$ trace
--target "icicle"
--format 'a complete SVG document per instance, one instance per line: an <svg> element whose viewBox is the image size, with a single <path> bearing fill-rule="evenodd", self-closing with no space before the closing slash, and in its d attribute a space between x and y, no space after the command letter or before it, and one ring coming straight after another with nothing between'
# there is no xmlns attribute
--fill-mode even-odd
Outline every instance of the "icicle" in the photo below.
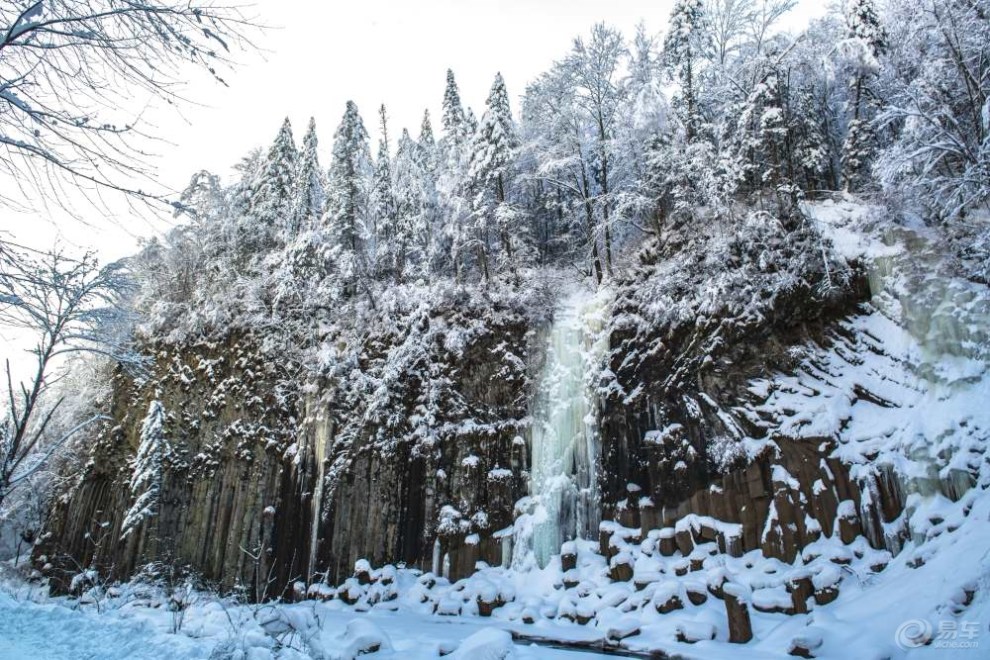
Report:
<svg viewBox="0 0 990 660"><path fill-rule="evenodd" d="M512 538L511 534L502 535L501 542L501 567L506 569L510 567L512 559Z"/></svg>
<svg viewBox="0 0 990 660"><path fill-rule="evenodd" d="M439 539L434 540L431 569L434 576L439 576L441 567L441 544Z"/></svg>
<svg viewBox="0 0 990 660"><path fill-rule="evenodd" d="M314 445L313 449L315 462L314 481L311 505L311 527L310 531L308 576L311 581L315 575L320 525L320 511L324 487L326 450L329 438L333 432L329 422L322 421L314 425Z"/></svg>

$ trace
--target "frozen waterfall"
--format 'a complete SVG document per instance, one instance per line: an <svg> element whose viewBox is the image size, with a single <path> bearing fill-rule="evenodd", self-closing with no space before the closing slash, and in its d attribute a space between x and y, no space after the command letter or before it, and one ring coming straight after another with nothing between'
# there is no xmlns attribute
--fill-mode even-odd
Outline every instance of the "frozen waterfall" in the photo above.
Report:
<svg viewBox="0 0 990 660"><path fill-rule="evenodd" d="M332 422L321 420L315 426L312 441L314 466L312 480L311 513L308 566L307 580L313 580L317 569L317 553L319 541L321 508L323 496L325 476L325 465L328 443L333 434Z"/></svg>
<svg viewBox="0 0 990 660"><path fill-rule="evenodd" d="M604 351L606 339L601 336L603 312L605 308L604 293L595 295L583 290L568 295L557 312L549 332L546 357L533 410L531 479L530 486L533 507L528 541L537 562L541 567L546 565L552 555L558 554L562 543L574 537L596 537L600 514L600 502L597 473L600 450L597 433L596 412L586 374L595 373Z"/></svg>

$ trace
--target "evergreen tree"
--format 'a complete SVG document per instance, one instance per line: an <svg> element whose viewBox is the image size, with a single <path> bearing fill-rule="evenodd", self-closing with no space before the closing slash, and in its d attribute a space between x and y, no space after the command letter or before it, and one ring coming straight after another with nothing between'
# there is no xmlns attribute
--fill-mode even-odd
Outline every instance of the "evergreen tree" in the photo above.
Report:
<svg viewBox="0 0 990 660"><path fill-rule="evenodd" d="M846 18L849 37L860 41L869 56L875 59L887 49L887 35L882 25L873 0L850 0L847 9Z"/></svg>
<svg viewBox="0 0 990 660"><path fill-rule="evenodd" d="M290 121L286 118L260 166L250 198L248 212L265 228L278 227L283 228L290 224L290 210L297 169L298 154L294 141Z"/></svg>
<svg viewBox="0 0 990 660"><path fill-rule="evenodd" d="M473 109L469 108L466 109L465 118L465 130L468 140L478 133L479 123Z"/></svg>
<svg viewBox="0 0 990 660"><path fill-rule="evenodd" d="M438 146L434 137L429 111L424 113L416 149L416 161L421 182L419 186L421 211L419 221L413 228L413 241L418 246L423 274L428 274L435 268L443 268L449 259L449 251L439 244L444 235L440 223L440 215L438 194L439 156Z"/></svg>
<svg viewBox="0 0 990 660"><path fill-rule="evenodd" d="M768 185L777 195L790 192L787 168L789 128L787 110L779 72L773 67L768 65L746 100L742 105L737 132L742 149L749 188L758 194L763 192Z"/></svg>
<svg viewBox="0 0 990 660"><path fill-rule="evenodd" d="M660 235L668 208L667 200L655 193L656 189L648 180L654 175L651 171L651 150L659 143L668 138L671 130L669 109L660 74L661 70L657 51L659 39L647 33L644 24L639 23L631 51L626 93L619 108L621 116L616 123L617 144L614 148L623 161L619 163L625 179L616 199L617 215L627 216L641 228L654 235Z"/></svg>
<svg viewBox="0 0 990 660"><path fill-rule="evenodd" d="M219 176L205 170L201 170L192 176L190 182L180 195L179 203L175 205L174 216L187 215L197 224L220 219L228 212L228 205Z"/></svg>
<svg viewBox="0 0 990 660"><path fill-rule="evenodd" d="M497 228L503 255L510 268L514 268L513 258L512 233L516 230L515 213L507 203L507 189L511 167L518 141L503 77L499 72L496 77L486 103L486 110L474 139L469 171L474 191L474 208L479 220L477 228L478 254L485 277L490 278L489 265L487 256L489 228L493 223Z"/></svg>
<svg viewBox="0 0 990 660"><path fill-rule="evenodd" d="M374 233L370 214L370 190L373 177L373 167L370 155L369 137L355 103L348 100L344 116L334 136L333 155L329 174L328 191L327 218L334 239L340 250L340 269L345 282L345 291L355 293L358 279L368 274L368 255L375 252Z"/></svg>
<svg viewBox="0 0 990 660"><path fill-rule="evenodd" d="M828 147L815 105L814 96L810 90L804 89L797 94L794 115L796 123L794 130L794 159L804 178L805 190L809 192L825 185L822 176L827 164L828 156Z"/></svg>
<svg viewBox="0 0 990 660"><path fill-rule="evenodd" d="M230 195L232 215L243 219L247 217L252 198L255 192L255 186L258 179L261 166L264 160L264 151L260 148L254 148L233 165L234 171L238 173L238 179Z"/></svg>
<svg viewBox="0 0 990 660"><path fill-rule="evenodd" d="M421 146L412 139L408 131L404 129L398 142L395 163L396 221L392 237L397 268L397 274L402 275L410 253L424 269L429 268L427 263L431 228L424 209L426 173L421 165Z"/></svg>
<svg viewBox="0 0 990 660"><path fill-rule="evenodd" d="M701 59L707 49L708 32L705 28L704 0L677 0L672 11L663 48L665 63L673 72L680 85L680 102L682 106L683 121L685 125L689 143L697 136L699 130L700 116L698 105L698 86Z"/></svg>
<svg viewBox="0 0 990 660"><path fill-rule="evenodd" d="M378 255L376 261L377 268L394 274L397 279L401 277L402 262L397 256L396 233L396 203L392 169L390 159L386 108L383 104L379 110L381 137L376 161L372 193L372 200L376 222Z"/></svg>
<svg viewBox="0 0 990 660"><path fill-rule="evenodd" d="M503 78L499 72L496 77L486 103L486 109L474 140L470 170L472 178L492 183L498 202L505 202L505 176L511 163L514 151L518 145L514 121L511 114L510 103Z"/></svg>
<svg viewBox="0 0 990 660"><path fill-rule="evenodd" d="M163 458L167 448L164 432L164 423L165 413L161 401L155 400L150 404L148 412L143 421L138 448L132 464L132 476L130 482L130 490L135 500L125 517L122 527L122 539L130 535L145 519L155 515L160 498L163 464Z"/></svg>
<svg viewBox="0 0 990 660"><path fill-rule="evenodd" d="M868 106L873 93L869 86L870 80L880 71L879 58L887 49L887 38L872 0L851 0L846 13L846 22L848 33L847 45L853 54L853 74L850 82L852 115L848 123L846 137L843 144L842 159L844 184L847 189L859 188L866 177L876 146L876 139Z"/></svg>
<svg viewBox="0 0 990 660"><path fill-rule="evenodd" d="M473 134L452 71L448 70L441 121L443 133L438 145L438 161L435 173L438 226L436 228L434 245L439 246L441 242L449 248L444 258L452 263L456 278L460 281L468 244L470 213L470 203L467 188L466 172L469 158L469 136Z"/></svg>
<svg viewBox="0 0 990 660"><path fill-rule="evenodd" d="M442 106L442 125L445 141L450 145L461 145L469 135L466 122L465 113L460 96L458 87L452 70L448 68L446 78L446 86Z"/></svg>
<svg viewBox="0 0 990 660"><path fill-rule="evenodd" d="M417 144L419 149L419 159L421 167L430 172L435 172L437 165L437 146L432 127L429 110L426 110L421 123L420 132Z"/></svg>
<svg viewBox="0 0 990 660"><path fill-rule="evenodd" d="M322 214L326 203L326 177L320 165L317 150L318 146L315 119L311 118L304 140L293 188L293 208L294 230L298 231L313 226Z"/></svg>

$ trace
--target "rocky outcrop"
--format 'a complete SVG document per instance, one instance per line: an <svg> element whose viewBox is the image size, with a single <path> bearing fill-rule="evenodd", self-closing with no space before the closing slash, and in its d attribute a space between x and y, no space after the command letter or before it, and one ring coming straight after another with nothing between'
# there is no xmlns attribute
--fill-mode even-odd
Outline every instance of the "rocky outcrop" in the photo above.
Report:
<svg viewBox="0 0 990 660"><path fill-rule="evenodd" d="M44 537L34 552L59 587L82 567L97 567L112 578L128 578L138 567L156 561L194 566L205 578L232 586L261 590L269 579L284 580L298 570L300 560L287 548L291 543L274 544L275 538L302 537L305 518L291 508L300 487L300 475L290 479L285 469L284 451L291 443L295 400L278 386L287 375L279 364L259 358L249 338L214 344L205 343L180 351L161 349L155 352L151 376L133 377L120 370L115 377L111 417L91 449L90 460L73 485L55 501ZM166 447L162 455L163 470L157 479L159 491L156 513L125 536L122 525L135 497L130 488L131 463L139 443L143 414L151 400L160 400L166 412ZM270 512L280 507L287 509L278 520Z"/></svg>
<svg viewBox="0 0 990 660"><path fill-rule="evenodd" d="M333 582L350 573L357 559L430 568L435 560L453 577L473 572L476 561L500 562L502 545L491 535L512 523L513 504L526 493L527 448L524 441L530 386L528 353L532 335L525 317L503 308L483 323L440 308L433 317L418 318L418 344L411 350L398 322L385 334L368 336L346 378L325 373L304 387L300 371L278 354L266 354L263 337L247 335L220 342L158 347L148 374L136 379L122 372L115 379L112 418L93 443L87 468L56 498L42 542L35 549L35 561L61 590L81 568L94 568L113 579L126 579L144 566L160 563L185 565L225 590L242 589L250 599L290 596L294 582ZM129 484L144 413L153 399L161 402L166 412L166 445L156 513L125 536L122 524L134 500ZM395 350L409 353L406 373L390 374ZM457 344L446 341L452 328L461 331ZM360 396L352 396L359 378Z"/></svg>
<svg viewBox="0 0 990 660"><path fill-rule="evenodd" d="M501 544L491 536L512 523L513 504L526 493L527 446L516 439L524 437L528 401L527 326L518 319L512 324L491 327L459 354L422 355L422 359L445 377L449 397L457 400L460 410L432 420L432 435L414 440L397 441L370 424L361 429L357 440L330 443L327 461L327 488L321 508L316 564L334 576L346 573L360 557L379 565L402 562L431 571L437 542L440 572L446 559L449 576L462 576L473 572L476 560L496 564L501 562ZM313 445L313 437L322 433L332 435L333 422L352 412L338 409L333 401L321 400L311 405L313 413L302 427L302 444ZM417 417L422 392L415 389L392 414L405 423ZM505 359L505 353L524 359ZM406 429L394 429L398 436Z"/></svg>
<svg viewBox="0 0 990 660"><path fill-rule="evenodd" d="M728 538L716 528L694 530L695 542L717 541L724 552L739 553L760 548L765 555L792 562L802 549L822 536L866 534L875 548L889 543L884 525L899 517L903 504L896 480L882 470L852 478L849 467L835 458L832 438L791 438L776 432L776 420L759 410L764 396L751 383L799 368L797 346L831 343L837 320L851 314L870 297L865 272L848 268L842 284L823 295L815 290L823 276L820 263L788 256L789 273L778 272L767 255L753 256L744 245L728 257L737 263L730 270L706 272L696 281L670 270L669 260L647 250L642 265L620 284L613 313L611 355L600 398L603 515L626 526L671 531L661 538L661 550L677 547L686 557L693 535L674 525L693 515L739 526L738 538ZM797 249L803 239L798 234L777 245L778 256ZM726 282L725 299L711 300L706 292L722 279ZM668 308L655 304L670 295ZM662 274L675 282L657 281Z"/></svg>

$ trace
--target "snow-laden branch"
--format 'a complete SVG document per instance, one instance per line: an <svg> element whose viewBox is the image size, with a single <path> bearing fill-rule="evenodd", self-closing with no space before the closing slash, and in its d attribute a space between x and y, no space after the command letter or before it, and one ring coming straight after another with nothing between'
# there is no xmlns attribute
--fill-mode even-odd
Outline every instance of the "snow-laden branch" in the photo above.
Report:
<svg viewBox="0 0 990 660"><path fill-rule="evenodd" d="M77 258L69 257L57 248L48 252L38 252L7 243L0 243L0 324L28 331L35 341L29 351L35 360L30 376L19 383L15 382L9 361L6 368L7 407L0 425L0 505L11 490L37 472L68 441L101 417L95 415L53 438L48 435L56 415L61 415L61 397L45 408L46 397L63 375L57 370L63 357L71 353L85 352L111 356L118 362L139 364L141 360L129 352L119 337L128 333L116 326L127 319L118 312L122 303L133 289L123 263L102 266L89 254Z"/></svg>
<svg viewBox="0 0 990 660"><path fill-rule="evenodd" d="M96 203L100 190L111 190L146 203L158 203L164 194L155 187L148 146L158 139L143 128L143 110L131 102L132 98L158 99L170 105L183 100L181 85L186 67L199 68L224 85L219 69L230 64L228 57L233 47L250 46L248 35L256 26L237 6L195 1L156 0L18 0L0 4L0 174L13 178L27 195L31 189L68 206L71 202L64 193L66 184ZM4 201L13 205L19 201L4 194Z"/></svg>

